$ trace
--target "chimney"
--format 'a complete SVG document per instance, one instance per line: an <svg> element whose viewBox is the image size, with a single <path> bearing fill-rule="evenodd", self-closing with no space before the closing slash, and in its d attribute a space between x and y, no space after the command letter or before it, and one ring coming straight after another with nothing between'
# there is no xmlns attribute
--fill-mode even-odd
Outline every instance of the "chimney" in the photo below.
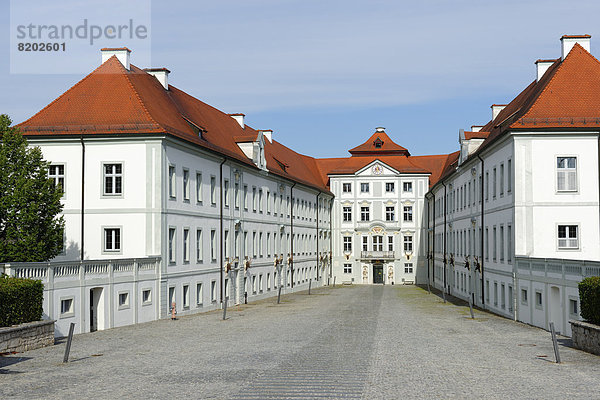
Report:
<svg viewBox="0 0 600 400"><path fill-rule="evenodd" d="M376 127L376 132L380 133L385 131L385 128L383 127Z"/></svg>
<svg viewBox="0 0 600 400"><path fill-rule="evenodd" d="M560 40L561 40L562 54L562 61L566 58L568 54L576 43L579 43L586 51L590 52L590 48L591 36L589 35L563 35Z"/></svg>
<svg viewBox="0 0 600 400"><path fill-rule="evenodd" d="M558 60L544 60L540 59L535 62L537 71L537 81L539 81L545 73L553 64L553 63L557 61Z"/></svg>
<svg viewBox="0 0 600 400"><path fill-rule="evenodd" d="M148 68L144 69L148 74L152 75L158 79L158 80L167 91L168 89L168 76L170 72L167 68Z"/></svg>
<svg viewBox="0 0 600 400"><path fill-rule="evenodd" d="M495 120L498 115L506 106L506 104L494 104L491 106L492 112L492 120Z"/></svg>
<svg viewBox="0 0 600 400"><path fill-rule="evenodd" d="M130 56L131 50L125 47L120 48L101 48L102 59L102 63L106 62L109 59L114 55L128 71L130 68Z"/></svg>
<svg viewBox="0 0 600 400"><path fill-rule="evenodd" d="M272 135L273 131L269 129L267 130L262 130L263 135L271 144L272 142Z"/></svg>
<svg viewBox="0 0 600 400"><path fill-rule="evenodd" d="M236 113L234 114L228 114L235 120L236 120L243 130L245 127L244 119L245 115L241 113Z"/></svg>

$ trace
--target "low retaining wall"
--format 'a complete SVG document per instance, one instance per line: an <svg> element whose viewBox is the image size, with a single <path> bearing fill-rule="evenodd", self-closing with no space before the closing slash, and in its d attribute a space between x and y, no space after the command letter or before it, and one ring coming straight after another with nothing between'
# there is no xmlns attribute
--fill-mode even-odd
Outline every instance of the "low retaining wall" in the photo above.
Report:
<svg viewBox="0 0 600 400"><path fill-rule="evenodd" d="M0 353L15 352L22 352L48 346L54 344L54 320L45 320L27 323L15 326L0 328Z"/></svg>
<svg viewBox="0 0 600 400"><path fill-rule="evenodd" d="M593 354L600 355L600 326L581 321L570 320L572 331L572 342L574 347L576 348Z"/></svg>

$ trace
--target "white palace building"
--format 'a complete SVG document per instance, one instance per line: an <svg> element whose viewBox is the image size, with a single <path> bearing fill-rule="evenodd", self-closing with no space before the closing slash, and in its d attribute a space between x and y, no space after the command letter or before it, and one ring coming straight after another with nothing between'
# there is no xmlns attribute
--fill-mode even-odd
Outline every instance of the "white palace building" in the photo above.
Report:
<svg viewBox="0 0 600 400"><path fill-rule="evenodd" d="M317 159L296 153L275 140L272 130L255 130L245 124L243 114L225 114L169 84L167 68L141 69L131 64L129 48L102 49L102 65L27 121L19 124L31 146L39 146L50 165L49 176L64 188L65 251L49 263L12 263L0 267L10 275L41 279L45 285L44 309L46 317L58 320L56 336L64 336L73 321L77 332L88 332L169 317L173 302L178 315L220 308L224 301L236 304L286 292L336 282L340 284L428 284L498 314L547 329L551 320L562 334L570 335L569 319L579 319L578 282L585 276L600 275L600 63L590 53L590 36L563 36L561 58L536 61L535 80L507 105L493 105L491 121L459 133L460 151L444 155L414 156L379 128L345 158Z"/></svg>

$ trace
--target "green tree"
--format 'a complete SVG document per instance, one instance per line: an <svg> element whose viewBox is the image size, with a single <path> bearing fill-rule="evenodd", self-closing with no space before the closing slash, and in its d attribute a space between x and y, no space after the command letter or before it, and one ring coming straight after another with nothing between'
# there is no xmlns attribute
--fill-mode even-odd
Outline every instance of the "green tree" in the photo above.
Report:
<svg viewBox="0 0 600 400"><path fill-rule="evenodd" d="M6 115L0 115L0 262L30 262L47 261L60 253L63 246L64 219L59 215L63 207L61 203L62 187L56 187L48 177L48 163L43 160L41 151L38 147L28 148L26 139L22 135L19 129L11 126L12 120Z"/></svg>

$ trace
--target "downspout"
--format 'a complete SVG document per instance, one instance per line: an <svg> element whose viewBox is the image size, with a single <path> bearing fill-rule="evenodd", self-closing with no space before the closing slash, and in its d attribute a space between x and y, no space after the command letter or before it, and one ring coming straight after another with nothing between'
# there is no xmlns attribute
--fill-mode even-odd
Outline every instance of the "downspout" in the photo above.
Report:
<svg viewBox="0 0 600 400"><path fill-rule="evenodd" d="M425 196L427 201L427 215L426 213L427 228L426 232L427 236L427 253L426 251L427 257L426 256L427 262L427 276L428 284L431 284L430 264L430 259L429 257L431 248L430 237L429 239L430 229L430 225L429 221L430 217L429 212L430 214L430 208L429 204L430 200L428 196Z"/></svg>
<svg viewBox="0 0 600 400"><path fill-rule="evenodd" d="M484 237L485 233L484 216L484 211L485 197L484 199L485 176L484 161L478 153L477 156L481 162L481 186L480 190L481 202L481 235L480 239L481 245L480 244L481 252L480 270L481 280L481 300L482 306L485 310L485 304L484 281Z"/></svg>
<svg viewBox="0 0 600 400"><path fill-rule="evenodd" d="M435 230L436 224L435 203L435 195L433 192L432 194L433 199L432 206L433 223L432 230L432 252L431 256L432 262L432 275L433 285L435 288Z"/></svg>
<svg viewBox="0 0 600 400"><path fill-rule="evenodd" d="M223 226L223 166L226 161L225 157L219 166L219 176L220 198L220 260L220 298L221 304L223 304L224 298L223 281L224 283L224 250L223 235L224 231Z"/></svg>
<svg viewBox="0 0 600 400"><path fill-rule="evenodd" d="M85 214L84 211L85 199L84 195L85 179L85 146L83 138L83 132L80 137L82 150L82 158L81 181L81 241L80 239L81 245L81 251L80 256L82 262L84 259L84 218Z"/></svg>
<svg viewBox="0 0 600 400"><path fill-rule="evenodd" d="M294 286L294 271L293 267L294 259L294 235L293 230L294 206L293 189L296 185L296 181L290 188L290 201L291 199L290 206L290 256L292 261L290 264L291 288L295 287Z"/></svg>
<svg viewBox="0 0 600 400"><path fill-rule="evenodd" d="M329 253L329 277L331 280L332 274L332 262L333 264L332 257L332 251L333 247L332 236L333 229L332 224L332 218L331 216L332 212L333 202L330 202L331 205L329 211L329 225L330 229L329 234L329 240L330 244Z"/></svg>
<svg viewBox="0 0 600 400"><path fill-rule="evenodd" d="M316 280L318 283L319 279L319 197L321 193L322 192L319 192L316 197L316 266Z"/></svg>
<svg viewBox="0 0 600 400"><path fill-rule="evenodd" d="M447 264L447 259L446 255L447 251L447 237L446 239L447 231L446 233L447 227L447 188L446 184L442 181L441 183L444 187L444 195L443 202L444 218L443 241L443 264L444 268L443 273L444 287L444 291L448 290L447 289L447 270L446 272Z"/></svg>

